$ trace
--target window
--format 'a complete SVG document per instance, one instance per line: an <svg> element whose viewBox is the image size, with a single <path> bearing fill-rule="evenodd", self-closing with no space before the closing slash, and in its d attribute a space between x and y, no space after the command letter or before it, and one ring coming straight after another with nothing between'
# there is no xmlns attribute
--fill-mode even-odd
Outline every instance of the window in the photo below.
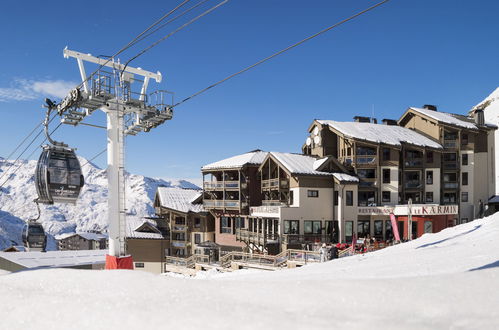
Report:
<svg viewBox="0 0 499 330"><path fill-rule="evenodd" d="M427 151L426 156L426 162L429 163L433 163L434 160L433 155L433 151Z"/></svg>
<svg viewBox="0 0 499 330"><path fill-rule="evenodd" d="M173 236L173 240L181 241L185 241L185 233L174 233Z"/></svg>
<svg viewBox="0 0 499 330"><path fill-rule="evenodd" d="M293 205L294 203L294 192L292 189L289 193L289 205Z"/></svg>
<svg viewBox="0 0 499 330"><path fill-rule="evenodd" d="M144 268L144 263L140 262L136 262L135 264L135 268Z"/></svg>
<svg viewBox="0 0 499 330"><path fill-rule="evenodd" d="M457 194L455 193L444 193L443 196L443 204L447 204L456 203L457 199Z"/></svg>
<svg viewBox="0 0 499 330"><path fill-rule="evenodd" d="M317 190L307 190L307 196L310 197L316 198L319 197L319 191Z"/></svg>
<svg viewBox="0 0 499 330"><path fill-rule="evenodd" d="M420 201L421 193L419 192L410 192L412 193L406 192L405 195L405 201L408 202L410 198L411 199L413 203L419 203Z"/></svg>
<svg viewBox="0 0 499 330"><path fill-rule="evenodd" d="M235 228L241 229L239 228L245 228L245 218L240 217L236 217L234 218L235 222Z"/></svg>
<svg viewBox="0 0 499 330"><path fill-rule="evenodd" d="M201 242L201 234L195 234L194 236L195 244L200 244Z"/></svg>
<svg viewBox="0 0 499 330"><path fill-rule="evenodd" d="M468 185L468 172L462 172L462 184L463 186Z"/></svg>
<svg viewBox="0 0 499 330"><path fill-rule="evenodd" d="M443 154L444 162L455 162L457 159L456 153L445 153Z"/></svg>
<svg viewBox="0 0 499 330"><path fill-rule="evenodd" d="M339 197L339 193L338 191L334 191L334 205L337 206L338 204Z"/></svg>
<svg viewBox="0 0 499 330"><path fill-rule="evenodd" d="M389 161L390 159L390 149L388 148L384 148L382 149L383 161Z"/></svg>
<svg viewBox="0 0 499 330"><path fill-rule="evenodd" d="M424 233L433 233L433 226L432 221L425 221L424 224Z"/></svg>
<svg viewBox="0 0 499 330"><path fill-rule="evenodd" d="M406 189L418 189L422 187L421 176L420 171L404 171L404 177L405 181L404 184Z"/></svg>
<svg viewBox="0 0 499 330"><path fill-rule="evenodd" d="M461 195L461 202L468 202L468 192L462 192Z"/></svg>
<svg viewBox="0 0 499 330"><path fill-rule="evenodd" d="M345 221L345 239L347 242L351 242L353 237L353 221Z"/></svg>
<svg viewBox="0 0 499 330"><path fill-rule="evenodd" d="M175 224L180 225L185 225L186 222L184 217L175 217Z"/></svg>
<svg viewBox="0 0 499 330"><path fill-rule="evenodd" d="M333 243L337 243L338 241L339 226L339 222L337 221L325 221L325 234L329 237L331 238Z"/></svg>
<svg viewBox="0 0 499 330"><path fill-rule="evenodd" d="M299 234L299 221L297 220L285 220L284 223L284 234Z"/></svg>
<svg viewBox="0 0 499 330"><path fill-rule="evenodd" d="M346 206L353 206L353 191L349 190L347 190L346 193Z"/></svg>
<svg viewBox="0 0 499 330"><path fill-rule="evenodd" d="M194 228L200 228L201 226L201 219L199 218L195 218L194 221Z"/></svg>
<svg viewBox="0 0 499 330"><path fill-rule="evenodd" d="M361 146L357 147L357 153L358 157L359 155L363 156L370 155L375 156L376 154L376 150L375 148L365 147L359 147Z"/></svg>
<svg viewBox="0 0 499 330"><path fill-rule="evenodd" d="M388 240L393 238L393 232L392 227L391 220L386 220L385 223L385 239Z"/></svg>
<svg viewBox="0 0 499 330"><path fill-rule="evenodd" d="M468 165L468 154L462 154L462 165Z"/></svg>
<svg viewBox="0 0 499 330"><path fill-rule="evenodd" d="M375 199L375 192L373 191L359 191L358 194L358 206L376 206Z"/></svg>
<svg viewBox="0 0 499 330"><path fill-rule="evenodd" d="M382 170L383 172L383 183L389 183L391 182L390 173L390 169L384 169Z"/></svg>
<svg viewBox="0 0 499 330"><path fill-rule="evenodd" d="M358 220L357 227L357 233L359 238L365 237L368 235L370 235L370 220Z"/></svg>
<svg viewBox="0 0 499 330"><path fill-rule="evenodd" d="M432 185L433 183L433 171L427 171L426 174L426 184L428 185Z"/></svg>
<svg viewBox="0 0 499 330"><path fill-rule="evenodd" d="M351 156L352 150L351 146L350 148L349 146L347 149L347 156Z"/></svg>
<svg viewBox="0 0 499 330"><path fill-rule="evenodd" d="M377 240L383 240L383 221L381 220L375 220L374 223L374 236L376 239Z"/></svg>
<svg viewBox="0 0 499 330"><path fill-rule="evenodd" d="M390 202L390 191L383 191L382 194L382 202Z"/></svg>
<svg viewBox="0 0 499 330"><path fill-rule="evenodd" d="M321 234L321 221L304 221L304 234Z"/></svg>
<svg viewBox="0 0 499 330"><path fill-rule="evenodd" d="M461 135L461 144L463 145L467 145L468 143L468 134L465 134L465 133Z"/></svg>
<svg viewBox="0 0 499 330"><path fill-rule="evenodd" d="M220 225L220 233L231 233L231 219L228 217L221 217L220 220L221 224Z"/></svg>
<svg viewBox="0 0 499 330"><path fill-rule="evenodd" d="M376 178L376 174L375 169L358 169L357 172L357 174L359 178L370 179Z"/></svg>
<svg viewBox="0 0 499 330"><path fill-rule="evenodd" d="M433 202L433 192L426 192L426 196L425 201L426 203L430 203Z"/></svg>

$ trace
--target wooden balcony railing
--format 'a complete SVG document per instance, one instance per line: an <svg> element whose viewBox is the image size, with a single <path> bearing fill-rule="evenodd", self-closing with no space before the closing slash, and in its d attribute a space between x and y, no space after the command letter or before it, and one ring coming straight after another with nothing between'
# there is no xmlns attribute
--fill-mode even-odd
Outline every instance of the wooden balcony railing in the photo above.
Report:
<svg viewBox="0 0 499 330"><path fill-rule="evenodd" d="M239 201L223 200L204 200L202 205L206 208L238 208L241 206L240 205Z"/></svg>
<svg viewBox="0 0 499 330"><path fill-rule="evenodd" d="M239 182L237 181L224 181L226 182L220 181L216 181L218 182L203 182L203 188L206 190L216 190L231 189L239 189Z"/></svg>

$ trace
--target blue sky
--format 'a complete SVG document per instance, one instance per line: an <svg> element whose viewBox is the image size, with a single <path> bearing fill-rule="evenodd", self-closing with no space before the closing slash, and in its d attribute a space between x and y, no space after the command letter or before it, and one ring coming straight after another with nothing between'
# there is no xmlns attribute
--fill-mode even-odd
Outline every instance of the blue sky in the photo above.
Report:
<svg viewBox="0 0 499 330"><path fill-rule="evenodd" d="M413 1L393 0L379 8L296 48L178 107L172 120L148 133L128 138L126 142L126 165L128 171L149 176L169 178L199 178L201 165L254 149L299 152L307 134L307 128L314 118L348 121L355 115L372 115L373 109L377 118L398 118L407 107L435 103L442 111L464 113L499 86L499 42L498 1L424 0ZM43 116L42 102L45 97L57 95L61 89L80 82L76 60L63 59L62 52L64 47L97 55L110 55L181 1L142 1L114 2L88 1L81 3L62 1L10 1L2 4L0 15L0 59L0 156L6 157ZM311 1L285 0L232 0L137 59L131 65L162 72L164 79L160 85L151 82L149 90L167 89L175 92L179 100L271 54L375 3L367 0L315 0ZM77 148L80 155L90 158L105 148L106 134L104 130L88 127L72 127L63 125L54 136ZM173 24L122 55L121 60L126 60L158 38L172 30ZM89 122L105 125L105 116L95 112ZM94 160L101 168L106 166L106 154Z"/></svg>

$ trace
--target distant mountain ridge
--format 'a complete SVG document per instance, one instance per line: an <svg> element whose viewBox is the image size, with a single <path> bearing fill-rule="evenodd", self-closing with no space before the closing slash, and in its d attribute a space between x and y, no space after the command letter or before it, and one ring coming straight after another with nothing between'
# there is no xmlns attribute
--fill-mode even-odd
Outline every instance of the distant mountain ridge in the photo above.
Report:
<svg viewBox="0 0 499 330"><path fill-rule="evenodd" d="M55 248L55 243L51 237L57 235L66 233L92 231L103 231L107 229L107 197L108 193L106 171L80 157L80 161L85 179L85 184L76 205L66 204L40 205L41 213L40 219L47 233L51 235L48 247ZM37 197L34 182L34 174L36 166L36 161L19 160L1 181L3 182L9 175L10 179L0 191L0 250L13 245L22 245L21 238L21 231L25 221L37 216L36 204L32 201ZM127 218L137 219L154 215L153 201L157 187L179 187L187 189L200 189L197 185L185 180L169 180L157 179L126 173L126 198ZM13 162L0 157L0 178ZM8 174L20 164L21 166L14 175Z"/></svg>

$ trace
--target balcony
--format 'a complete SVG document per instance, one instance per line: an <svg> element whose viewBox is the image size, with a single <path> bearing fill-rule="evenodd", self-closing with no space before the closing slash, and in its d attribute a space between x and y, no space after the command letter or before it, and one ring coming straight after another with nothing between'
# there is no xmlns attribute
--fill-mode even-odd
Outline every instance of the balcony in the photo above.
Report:
<svg viewBox="0 0 499 330"><path fill-rule="evenodd" d="M228 190L229 189L239 189L239 182L237 181L224 181L226 182L220 181L222 182L219 181L215 182L204 182L203 185L204 190L223 190L224 188Z"/></svg>
<svg viewBox="0 0 499 330"><path fill-rule="evenodd" d="M307 234L303 235L291 234L284 234L283 237L283 243L288 244L304 244L320 242L321 243L330 243L331 241L331 235L315 234Z"/></svg>
<svg viewBox="0 0 499 330"><path fill-rule="evenodd" d="M454 148L454 149L458 147L458 141L453 139L444 139L444 148Z"/></svg>
<svg viewBox="0 0 499 330"><path fill-rule="evenodd" d="M288 205L284 202L279 200L263 200L262 203L262 205L267 207L270 206L284 206Z"/></svg>
<svg viewBox="0 0 499 330"><path fill-rule="evenodd" d="M236 240L245 242L246 243L252 243L264 246L268 243L276 243L279 239L279 235L276 233L269 233L253 232L249 230L245 229L236 229Z"/></svg>
<svg viewBox="0 0 499 330"><path fill-rule="evenodd" d="M171 245L172 247L181 248L185 248L187 246L185 241L177 240L173 240L171 241Z"/></svg>
<svg viewBox="0 0 499 330"><path fill-rule="evenodd" d="M210 200L204 200L203 202L203 206L208 209L209 208L220 208L220 209L224 208L228 208L239 209L240 203L239 201Z"/></svg>
<svg viewBox="0 0 499 330"><path fill-rule="evenodd" d="M262 180L262 188L273 189L285 189L289 188L289 182L290 181L281 179L275 178L273 179Z"/></svg>
<svg viewBox="0 0 499 330"><path fill-rule="evenodd" d="M376 186L376 182L375 180L371 181L368 181L360 180L359 185L359 187L374 187Z"/></svg>
<svg viewBox="0 0 499 330"><path fill-rule="evenodd" d="M417 158L413 159L405 159L404 162L405 167L421 167L423 165L423 161L422 158Z"/></svg>
<svg viewBox="0 0 499 330"><path fill-rule="evenodd" d="M376 164L376 156L372 155L361 155L363 156L358 156L356 157L356 161L358 165L372 165Z"/></svg>
<svg viewBox="0 0 499 330"><path fill-rule="evenodd" d="M188 227L187 225L173 225L172 230L172 231L177 232L183 232L187 231Z"/></svg>
<svg viewBox="0 0 499 330"><path fill-rule="evenodd" d="M459 183L457 182L444 182L443 184L443 188L446 189L457 189L459 187Z"/></svg>
<svg viewBox="0 0 499 330"><path fill-rule="evenodd" d="M404 185L406 189L418 189L422 188L422 181L416 180L409 180L405 182Z"/></svg>
<svg viewBox="0 0 499 330"><path fill-rule="evenodd" d="M444 169L458 169L459 167L459 163L456 161L445 161L443 164Z"/></svg>

